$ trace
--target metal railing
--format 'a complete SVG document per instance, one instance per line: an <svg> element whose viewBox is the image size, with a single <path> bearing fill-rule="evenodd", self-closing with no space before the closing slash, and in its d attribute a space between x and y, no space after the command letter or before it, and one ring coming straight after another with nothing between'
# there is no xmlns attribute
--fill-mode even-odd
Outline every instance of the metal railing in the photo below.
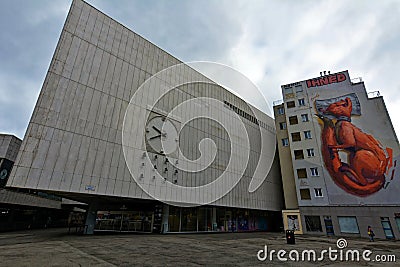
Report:
<svg viewBox="0 0 400 267"><path fill-rule="evenodd" d="M283 99L278 100L274 101L273 102L273 106L276 106L284 103Z"/></svg>
<svg viewBox="0 0 400 267"><path fill-rule="evenodd" d="M350 80L352 83L358 83L362 82L362 77L357 77Z"/></svg>
<svg viewBox="0 0 400 267"><path fill-rule="evenodd" d="M369 98L373 98L380 97L380 92L378 91L372 91L374 92L369 92L367 93L368 97Z"/></svg>

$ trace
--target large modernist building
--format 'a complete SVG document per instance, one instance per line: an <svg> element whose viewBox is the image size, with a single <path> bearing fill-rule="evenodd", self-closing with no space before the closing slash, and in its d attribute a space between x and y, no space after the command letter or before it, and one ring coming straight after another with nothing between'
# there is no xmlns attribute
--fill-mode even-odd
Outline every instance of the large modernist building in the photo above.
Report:
<svg viewBox="0 0 400 267"><path fill-rule="evenodd" d="M7 186L32 189L48 192L89 204L89 209L86 221L86 232L91 234L95 230L139 231L150 232L222 231L274 230L280 228L281 212L283 205L282 186L278 160L276 156L276 133L273 119L250 105L235 95L213 82L161 49L81 0L74 0L64 26L57 46Z"/></svg>
<svg viewBox="0 0 400 267"><path fill-rule="evenodd" d="M361 78L351 80L348 71L331 74L326 72L315 78L288 84L282 86L283 102L275 104L274 109L277 131L277 136L286 210L283 210L284 228L293 229L300 233L367 236L367 227L372 226L378 238L398 238L400 234L400 181L400 170L395 168L399 163L400 150L398 141L382 97L376 92L368 94Z"/></svg>

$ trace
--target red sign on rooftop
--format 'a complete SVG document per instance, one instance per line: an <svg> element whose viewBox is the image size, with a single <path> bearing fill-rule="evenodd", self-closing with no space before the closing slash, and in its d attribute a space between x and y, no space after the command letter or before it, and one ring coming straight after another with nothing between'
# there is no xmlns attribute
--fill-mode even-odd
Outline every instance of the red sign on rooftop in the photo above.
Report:
<svg viewBox="0 0 400 267"><path fill-rule="evenodd" d="M330 84L334 83L338 83L342 82L346 80L346 76L342 73L338 73L334 74L323 76L320 77L307 80L306 83L308 88L312 87L316 87Z"/></svg>

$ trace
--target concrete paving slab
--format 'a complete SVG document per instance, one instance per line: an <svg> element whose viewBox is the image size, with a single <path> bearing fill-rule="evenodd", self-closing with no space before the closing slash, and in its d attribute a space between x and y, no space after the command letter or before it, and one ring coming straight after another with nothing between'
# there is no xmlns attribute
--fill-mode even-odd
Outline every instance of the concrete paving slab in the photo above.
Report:
<svg viewBox="0 0 400 267"><path fill-rule="evenodd" d="M338 250L336 237L314 236L296 236L296 245L287 245L284 233L234 233L212 234L175 234L162 235L140 234L105 234L89 236L75 235L69 235L67 229L48 229L20 232L4 233L0 234L0 266L260 266L264 265L287 266L394 266L399 265L400 255L400 241L380 240L370 243L367 239L357 238L346 238L347 246ZM303 250L316 250L316 258L320 257L321 250L337 250L338 259L332 262L326 253L322 261L291 261L289 257L290 250L297 250L300 254L300 260ZM257 258L258 251L263 249L267 244L268 254L275 249L272 259L261 261ZM358 250L360 254L360 261L346 261L345 257L347 250ZM374 257L379 254L387 257L392 254L396 258L397 262L376 262ZM366 250L372 250L369 263L361 258L361 253ZM288 261L280 261L277 256L278 250L285 250ZM340 250L342 250L344 260L340 261Z"/></svg>

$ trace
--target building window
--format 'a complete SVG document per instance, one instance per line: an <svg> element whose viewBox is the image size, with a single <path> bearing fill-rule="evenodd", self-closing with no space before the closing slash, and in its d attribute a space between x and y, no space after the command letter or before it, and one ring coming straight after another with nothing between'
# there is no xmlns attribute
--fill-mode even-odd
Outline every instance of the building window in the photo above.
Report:
<svg viewBox="0 0 400 267"><path fill-rule="evenodd" d="M300 194L301 200L311 200L310 190L308 189L300 189Z"/></svg>
<svg viewBox="0 0 400 267"><path fill-rule="evenodd" d="M279 107L278 110L278 114L281 115L285 114L285 111L283 107Z"/></svg>
<svg viewBox="0 0 400 267"><path fill-rule="evenodd" d="M297 92L302 92L303 90L302 86L300 85L299 85L295 86L296 93Z"/></svg>
<svg viewBox="0 0 400 267"><path fill-rule="evenodd" d="M298 124L298 120L297 116L291 116L290 118L289 116L289 121L290 125L293 125Z"/></svg>
<svg viewBox="0 0 400 267"><path fill-rule="evenodd" d="M309 121L308 114L301 114L302 123L303 122L308 122Z"/></svg>
<svg viewBox="0 0 400 267"><path fill-rule="evenodd" d="M296 133L291 133L292 139L292 141L296 142L297 141L301 141L301 139L300 132L294 132Z"/></svg>
<svg viewBox="0 0 400 267"><path fill-rule="evenodd" d="M305 168L303 168L295 170L297 171L297 175L299 179L307 178L307 172Z"/></svg>
<svg viewBox="0 0 400 267"><path fill-rule="evenodd" d="M304 106L305 105L305 101L304 98L300 98L302 99L298 99L298 102L299 106Z"/></svg>
<svg viewBox="0 0 400 267"><path fill-rule="evenodd" d="M359 234L359 230L357 220L355 216L338 216L338 220L341 233L350 233Z"/></svg>
<svg viewBox="0 0 400 267"><path fill-rule="evenodd" d="M310 168L311 172L311 176L319 176L318 169L319 168L314 167L316 168Z"/></svg>
<svg viewBox="0 0 400 267"><path fill-rule="evenodd" d="M294 101L290 101L285 104L287 104L287 108L294 108L295 106L295 102Z"/></svg>
<svg viewBox="0 0 400 267"><path fill-rule="evenodd" d="M282 141L282 145L285 146L289 146L289 143L288 138L283 138Z"/></svg>
<svg viewBox="0 0 400 267"><path fill-rule="evenodd" d="M291 87L287 88L284 89L285 95L288 94L294 93L293 92L293 91Z"/></svg>
<svg viewBox="0 0 400 267"><path fill-rule="evenodd" d="M400 230L400 217L396 217L395 219L399 232Z"/></svg>
<svg viewBox="0 0 400 267"><path fill-rule="evenodd" d="M287 129L287 125L286 122L282 122L280 123L279 123L281 131L282 130L283 130Z"/></svg>
<svg viewBox="0 0 400 267"><path fill-rule="evenodd" d="M314 157L315 156L314 149L312 148L308 149L306 149L307 153L307 156L310 157Z"/></svg>
<svg viewBox="0 0 400 267"><path fill-rule="evenodd" d="M304 159L304 157L303 150L294 150L295 159L297 160L300 159Z"/></svg>
<svg viewBox="0 0 400 267"><path fill-rule="evenodd" d="M320 216L305 216L306 230L310 232L322 232L322 228L321 223Z"/></svg>
<svg viewBox="0 0 400 267"><path fill-rule="evenodd" d="M314 188L315 196L318 197L323 197L322 189L320 188Z"/></svg>
<svg viewBox="0 0 400 267"><path fill-rule="evenodd" d="M311 131L304 131L304 135L305 139L311 139L312 138L311 133Z"/></svg>
<svg viewBox="0 0 400 267"><path fill-rule="evenodd" d="M394 236L390 221L389 217L380 217L381 221L381 222L386 239L394 239Z"/></svg>

